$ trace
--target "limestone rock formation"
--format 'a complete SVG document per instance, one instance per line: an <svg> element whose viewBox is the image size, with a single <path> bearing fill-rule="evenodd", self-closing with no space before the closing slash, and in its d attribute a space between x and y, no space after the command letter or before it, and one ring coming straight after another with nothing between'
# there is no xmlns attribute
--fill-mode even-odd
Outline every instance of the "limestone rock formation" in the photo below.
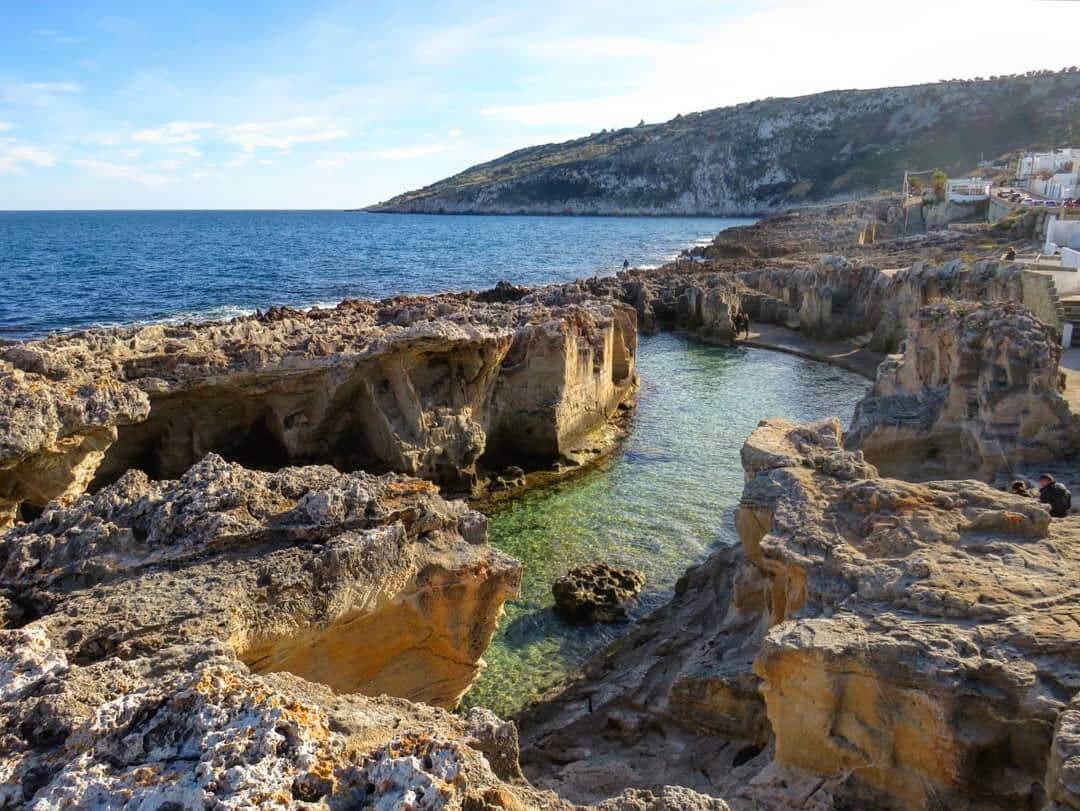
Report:
<svg viewBox="0 0 1080 811"><path fill-rule="evenodd" d="M862 335L870 335L870 346L881 352L893 352L905 338L908 319L920 308L941 300L996 302L1020 302L1050 326L1058 327L1058 317L1046 277L989 260L969 264L957 259L938 266L916 261L913 266L884 272L877 266L853 259L833 255L808 264L784 268L761 268L738 274L738 278L745 285L783 304L783 319L814 337L838 339ZM764 321L780 319L751 311L753 315Z"/></svg>
<svg viewBox="0 0 1080 811"><path fill-rule="evenodd" d="M282 308L225 323L94 330L17 345L0 353L0 372L7 384L0 405L0 517L10 523L19 504L26 503L28 516L48 503L115 480L134 467L154 478L174 478L211 451L256 469L275 469L288 464L332 463L341 470L398 471L468 492L478 484L478 466L529 463L543 468L594 443L635 390L636 314L624 304L581 296L569 305L551 301L542 291L531 296L468 294L343 303L334 308L302 312Z"/></svg>
<svg viewBox="0 0 1080 811"><path fill-rule="evenodd" d="M288 468L275 474L249 471L211 454L176 481L150 482L142 472L131 471L116 483L65 508L48 508L39 519L8 531L0 545L0 589L8 595L8 623L32 622L71 660L85 665L115 656L125 659L151 655L171 645L210 644L225 648L257 672L288 671L344 692L385 693L452 707L472 681L506 599L518 593L520 564L485 545L486 519L458 502L443 501L430 483L394 475L342 474L329 467Z"/></svg>
<svg viewBox="0 0 1080 811"><path fill-rule="evenodd" d="M660 779L723 795L734 809L790 808L1011 809L1076 808L1075 710L1070 702L1080 692L1079 623L1080 523L1051 520L1042 504L971 481L912 483L880 477L859 452L845 451L837 420L802 426L769 419L754 432L742 450L747 482L737 520L741 547L721 550L681 580L673 600L588 664L583 674L523 717L522 764L530 780L580 800L616 780L644 786Z"/></svg>
<svg viewBox="0 0 1080 811"><path fill-rule="evenodd" d="M997 475L1064 456L1077 448L1080 427L1061 394L1063 384L1058 367L1060 352L1054 332L1017 303L972 304L951 302L923 307L909 318L904 355L881 363L876 384L857 405L847 443L860 450L886 474L911 479L971 477L993 482Z"/></svg>
<svg viewBox="0 0 1080 811"><path fill-rule="evenodd" d="M520 780L515 729L483 710L459 717L438 709L395 698L340 694L287 673L254 676L240 664L205 646L180 646L149 656L80 664L34 625L18 630L0 630L0 807L41 810L76 807L183 809L219 808L422 809L490 809L570 811L575 807L549 793L538 792ZM677 787L657 793L630 791L597 807L605 811L728 811L724 803Z"/></svg>
<svg viewBox="0 0 1080 811"><path fill-rule="evenodd" d="M16 519L20 503L42 506L52 499L66 499L82 492L91 480L107 449L117 438L118 426L131 424L145 419L149 412L149 399L137 387L107 378L83 378L69 383L62 375L56 384L43 379L36 371L26 372L0 364L0 528ZM33 358L25 358L18 348L8 350L6 354L34 369Z"/></svg>
<svg viewBox="0 0 1080 811"><path fill-rule="evenodd" d="M601 562L575 567L557 579L552 587L556 611L572 622L580 623L601 622L613 622L627 617L630 605L645 584L644 574L634 570L616 568Z"/></svg>

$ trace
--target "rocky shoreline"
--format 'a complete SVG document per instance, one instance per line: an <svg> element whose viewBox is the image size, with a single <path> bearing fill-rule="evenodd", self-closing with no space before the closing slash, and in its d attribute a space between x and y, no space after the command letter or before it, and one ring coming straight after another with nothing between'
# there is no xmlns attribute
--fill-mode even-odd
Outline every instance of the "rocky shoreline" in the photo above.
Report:
<svg viewBox="0 0 1080 811"><path fill-rule="evenodd" d="M96 330L3 347L0 359L0 587L0 807L225 807L543 809L1080 809L1080 657L1080 518L1052 519L1040 504L990 486L1037 465L1072 471L1080 430L1063 397L1055 323L1041 279L992 258L1015 233L943 231L913 239L900 233L895 202L884 199L815 207L726 233L667 267L533 290L503 286L485 292L346 303L305 313L282 309L225 323ZM637 330L675 329L707 342L732 343L736 309L818 340L890 354L846 433L836 418L801 426L764 418L741 450L746 483L736 522L740 541L686 572L671 598L512 724L481 710L450 714L476 675L504 604L521 587L521 565L486 544L486 518L454 495L482 502L584 467L613 448L634 398Z"/></svg>

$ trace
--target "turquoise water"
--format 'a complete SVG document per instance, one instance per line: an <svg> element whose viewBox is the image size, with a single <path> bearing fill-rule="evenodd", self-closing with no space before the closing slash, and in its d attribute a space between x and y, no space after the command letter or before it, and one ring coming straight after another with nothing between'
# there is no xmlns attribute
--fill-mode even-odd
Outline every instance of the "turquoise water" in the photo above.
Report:
<svg viewBox="0 0 1080 811"><path fill-rule="evenodd" d="M744 440L762 418L773 416L802 420L837 414L845 424L868 384L864 378L840 369L767 350L705 346L669 333L640 338L638 366L642 384L629 437L619 451L601 467L546 490L530 493L491 514L489 541L524 564L523 595L509 605L493 643L484 657L489 666L466 697L464 706L487 706L504 716L512 715L627 626L574 627L564 623L552 612L551 582L570 567L595 560L643 570L648 580L639 613L661 605L685 568L703 559L713 545L737 543L733 517L744 484L739 453Z"/></svg>
<svg viewBox="0 0 1080 811"><path fill-rule="evenodd" d="M673 258L682 248L710 241L719 231L744 221L714 218L408 216L320 211L130 211L126 212L0 212L0 338L30 337L52 330L135 322L229 317L276 305L306 306L354 297L380 298L398 294L488 288L500 280L535 286L616 271L626 257L635 266L658 265Z"/></svg>

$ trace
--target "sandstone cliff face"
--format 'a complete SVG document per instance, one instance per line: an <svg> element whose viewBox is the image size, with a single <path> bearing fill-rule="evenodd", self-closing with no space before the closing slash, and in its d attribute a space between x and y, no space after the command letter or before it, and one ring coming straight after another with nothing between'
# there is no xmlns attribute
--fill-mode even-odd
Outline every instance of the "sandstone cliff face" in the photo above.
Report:
<svg viewBox="0 0 1080 811"><path fill-rule="evenodd" d="M1058 317L1044 291L1046 280L1019 268L990 261L982 261L969 265L957 259L937 267L919 261L909 268L883 272L878 267L839 257L828 257L809 267L765 268L739 274L739 280L748 287L780 301L784 306L783 318L813 337L839 339L863 335L870 335L870 347L880 352L894 352L905 337L908 319L918 309L941 300L992 302L1022 302L1038 317L1051 326L1058 326Z"/></svg>
<svg viewBox="0 0 1080 811"><path fill-rule="evenodd" d="M117 439L118 427L143 420L149 414L149 400L137 387L108 379L101 380L85 379L74 385L53 385L38 374L0 366L0 528L14 522L20 503L43 505L52 499L67 499L82 492L92 479L108 447ZM9 350L8 354L21 359L18 350Z"/></svg>
<svg viewBox="0 0 1080 811"><path fill-rule="evenodd" d="M587 443L634 394L635 313L622 303L585 300L569 305L548 304L541 292L526 301L497 302L466 295L374 302L350 301L330 310L274 310L266 315L213 324L97 330L15 346L0 354L0 371L15 383L0 415L6 444L0 447L0 518L12 519L20 502L33 511L56 499L113 481L130 469L141 469L153 478L174 478L211 451L256 469L275 469L288 464L330 463L343 470L396 471L419 476L467 493L477 482L478 465L486 452L527 447L535 464L548 465Z"/></svg>
<svg viewBox="0 0 1080 811"><path fill-rule="evenodd" d="M844 451L837 420L805 426L764 421L742 449L747 482L737 521L742 546L718 551L681 581L673 601L591 662L583 677L525 716L522 763L532 780L582 798L611 779L678 781L723 795L735 809L864 807L918 809L1042 809L1052 802L1075 808L1075 735L1069 700L1080 690L1076 654L1079 602L1073 585L1080 560L1080 528L1072 519L1052 522L1042 505L969 481L911 483L880 477L858 452Z"/></svg>
<svg viewBox="0 0 1080 811"><path fill-rule="evenodd" d="M904 355L881 363L874 388L857 404L847 443L858 448L886 474L911 479L972 477L992 482L998 474L1014 473L1029 465L1048 462L1075 451L1080 428L1061 393L1063 383L1058 367L1060 352L1054 332L1019 304L983 304L949 303L921 308L908 319Z"/></svg>

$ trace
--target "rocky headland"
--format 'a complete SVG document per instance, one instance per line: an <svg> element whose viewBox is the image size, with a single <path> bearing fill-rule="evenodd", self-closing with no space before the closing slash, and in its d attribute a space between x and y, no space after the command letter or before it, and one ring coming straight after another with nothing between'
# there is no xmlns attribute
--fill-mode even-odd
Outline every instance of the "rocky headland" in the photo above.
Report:
<svg viewBox="0 0 1080 811"><path fill-rule="evenodd" d="M994 480L1040 464L1071 470L1079 439L1059 369L1056 314L1042 277L993 258L1015 234L987 229L904 236L894 199L811 208L730 232L668 267L536 290L500 286L492 291L343 304L306 312L278 309L225 323L96 330L4 347L0 355L0 506L9 525L0 540L0 807L511 809L1024 809L1052 811L1080 808L1080 518L1053 519L1039 502L993 488ZM735 521L740 544L718 549L679 580L672 597L511 724L483 710L451 713L475 677L505 602L519 592L522 566L486 543L486 518L453 495L483 497L584 465L612 447L635 390L636 330L677 329L705 341L730 343L736 309L820 340L860 346L885 358L847 433L837 418L801 425L765 418L740 451L746 481ZM599 575L569 585L619 604L641 586L631 571L626 582Z"/></svg>
<svg viewBox="0 0 1080 811"><path fill-rule="evenodd" d="M741 215L768 212L841 196L861 196L894 187L905 170L930 162L957 176L971 168L971 156L983 153L989 158L1034 145L1068 143L1080 121L1080 74L1072 70L868 90L842 90L794 98L771 98L676 117L670 121L604 131L570 141L522 149L371 207L374 211L416 213Z"/></svg>

